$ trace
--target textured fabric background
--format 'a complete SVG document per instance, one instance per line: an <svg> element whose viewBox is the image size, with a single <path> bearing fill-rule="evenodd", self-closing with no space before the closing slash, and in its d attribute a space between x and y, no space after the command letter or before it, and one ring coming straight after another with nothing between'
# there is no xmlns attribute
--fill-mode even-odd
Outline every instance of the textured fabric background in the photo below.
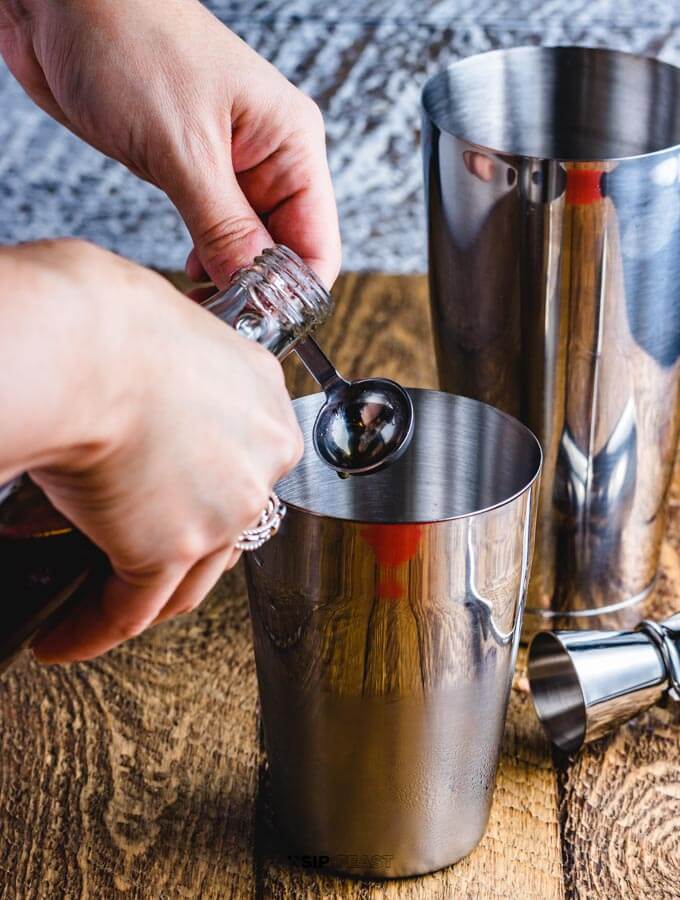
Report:
<svg viewBox="0 0 680 900"><path fill-rule="evenodd" d="M482 50L525 44L583 44L614 47L652 55L680 64L680 2L674 0L375 0L213 0L206 4L225 22L319 102L326 116L331 164L338 198L344 241L344 268L352 269L374 268L402 272L425 269L421 169L418 143L419 91L428 74L451 61ZM189 248L188 235L171 205L159 192L76 139L31 104L6 70L0 67L0 243L56 235L82 235L146 264L181 268Z"/></svg>

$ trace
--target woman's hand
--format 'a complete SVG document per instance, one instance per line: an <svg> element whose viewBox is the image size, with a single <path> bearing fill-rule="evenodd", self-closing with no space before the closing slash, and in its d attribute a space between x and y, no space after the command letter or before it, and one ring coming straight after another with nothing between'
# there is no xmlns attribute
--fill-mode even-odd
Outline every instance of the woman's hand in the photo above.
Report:
<svg viewBox="0 0 680 900"><path fill-rule="evenodd" d="M135 635L157 620L194 608L238 555L233 545L241 532L256 521L275 482L298 461L303 443L275 356L245 339L175 290L162 277L84 242L65 240L0 249L0 352L6 377L0 380L0 408L3 412L3 441L0 450L0 480L6 480L27 469L54 505L107 553L114 571L96 607L82 609L36 645L37 656L46 662L90 658Z"/></svg>
<svg viewBox="0 0 680 900"><path fill-rule="evenodd" d="M335 203L326 159L323 122L317 107L195 0L0 0L0 52L26 91L40 106L82 138L166 192L183 216L195 246L186 266L189 276L199 281L205 271L221 287L234 269L250 261L265 246L277 241L293 248L330 286L339 269L340 249Z"/></svg>

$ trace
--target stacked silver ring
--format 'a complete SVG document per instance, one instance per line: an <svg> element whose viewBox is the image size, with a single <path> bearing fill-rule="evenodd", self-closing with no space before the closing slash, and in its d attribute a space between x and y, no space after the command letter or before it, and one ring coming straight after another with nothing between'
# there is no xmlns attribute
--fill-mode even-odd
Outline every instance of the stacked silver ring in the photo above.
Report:
<svg viewBox="0 0 680 900"><path fill-rule="evenodd" d="M286 512L285 504L281 502L276 493L272 491L266 506L261 515L256 526L244 531L235 545L237 549L244 551L252 551L257 549L277 533Z"/></svg>

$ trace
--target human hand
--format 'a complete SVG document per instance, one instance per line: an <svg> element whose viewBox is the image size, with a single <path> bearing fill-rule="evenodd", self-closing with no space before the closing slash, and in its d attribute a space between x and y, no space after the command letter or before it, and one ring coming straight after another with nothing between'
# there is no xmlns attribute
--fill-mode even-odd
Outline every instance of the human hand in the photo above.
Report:
<svg viewBox="0 0 680 900"><path fill-rule="evenodd" d="M326 159L323 122L317 106L195 0L118 0L114 3L97 0L0 0L0 50L13 73L35 102L79 136L166 192L178 209L190 232L195 247L186 264L189 276L199 281L205 271L218 286L225 286L231 273L275 241L292 247L330 286L339 269L340 247L335 202Z"/></svg>
<svg viewBox="0 0 680 900"><path fill-rule="evenodd" d="M82 608L36 644L37 657L49 662L92 658L157 621L194 608L238 555L233 545L242 531L253 524L264 507L273 484L298 461L303 444L277 359L186 299L158 275L83 242L65 240L0 250L0 276L3 262L13 274L13 294L28 270L32 285L19 300L0 303L0 347L13 378L0 379L0 404L13 426L0 448L0 474L5 480L25 468L55 506L108 555L114 571L96 605Z"/></svg>

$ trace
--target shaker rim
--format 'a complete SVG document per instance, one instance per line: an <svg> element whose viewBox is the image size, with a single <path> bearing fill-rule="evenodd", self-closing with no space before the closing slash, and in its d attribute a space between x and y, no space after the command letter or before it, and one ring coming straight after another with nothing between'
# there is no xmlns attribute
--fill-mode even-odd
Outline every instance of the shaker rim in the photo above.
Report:
<svg viewBox="0 0 680 900"><path fill-rule="evenodd" d="M420 525L435 525L482 516L510 504L529 491L536 485L542 473L544 458L542 445L532 430L515 417L488 403L460 395L434 389L413 387L404 387L410 395L427 394L437 394L455 398L457 402L485 407L508 422L514 428L525 434L538 453L535 469L530 479L511 495L487 506L464 513L430 519L411 519L395 522L384 522L347 516L322 513L307 508L286 497L283 490L280 495L285 504L289 514L293 512L323 520L352 523L360 526L369 525L379 525L387 527L394 527ZM320 399L326 396L321 392L300 397L293 400L293 405L300 401L315 397ZM349 477L360 478L371 478L369 474ZM280 491L281 479L275 487L276 492Z"/></svg>
<svg viewBox="0 0 680 900"><path fill-rule="evenodd" d="M618 156L599 157L595 156L582 157L566 156L545 156L538 154L529 154L510 149L502 149L475 141L443 125L440 117L435 115L428 102L427 94L432 92L435 84L443 79L447 73L454 69L472 68L484 58L495 56L524 55L536 56L546 51L560 50L567 51L587 51L593 54L624 58L652 64L658 68L674 72L680 83L680 67L656 57L607 47L601 47L583 44L552 44L548 45L523 45L512 47L499 48L469 55L456 60L437 70L427 77L420 92L420 113L444 133L482 152L489 153L501 158L516 157L539 162L576 163L614 163L651 159L675 152L680 152L680 139L663 147L647 152Z"/></svg>

